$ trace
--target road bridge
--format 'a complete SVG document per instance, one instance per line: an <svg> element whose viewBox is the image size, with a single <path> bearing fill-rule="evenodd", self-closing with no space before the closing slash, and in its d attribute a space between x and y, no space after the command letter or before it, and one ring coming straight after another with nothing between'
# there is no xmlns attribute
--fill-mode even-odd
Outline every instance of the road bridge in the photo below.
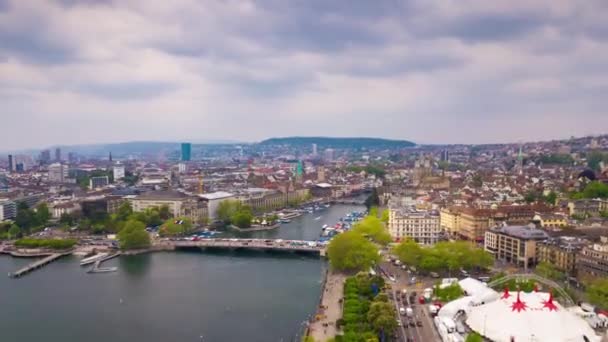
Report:
<svg viewBox="0 0 608 342"><path fill-rule="evenodd" d="M314 241L297 240L267 239L199 239L197 240L181 240L173 241L169 240L160 242L158 246L169 247L173 249L186 248L205 248L228 249L245 249L252 250L273 251L296 252L319 254L325 256L325 246L321 245Z"/></svg>

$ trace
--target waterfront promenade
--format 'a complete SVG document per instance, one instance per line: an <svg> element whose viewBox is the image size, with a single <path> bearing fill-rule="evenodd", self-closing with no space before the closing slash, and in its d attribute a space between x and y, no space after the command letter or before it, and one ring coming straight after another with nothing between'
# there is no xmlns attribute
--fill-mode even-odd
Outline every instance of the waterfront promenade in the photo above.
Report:
<svg viewBox="0 0 608 342"><path fill-rule="evenodd" d="M347 276L343 274L331 271L328 271L326 282L323 291L320 306L317 313L310 324L309 331L309 335L316 341L325 341L336 336L339 331L336 326L336 321L342 317L342 303L344 283Z"/></svg>

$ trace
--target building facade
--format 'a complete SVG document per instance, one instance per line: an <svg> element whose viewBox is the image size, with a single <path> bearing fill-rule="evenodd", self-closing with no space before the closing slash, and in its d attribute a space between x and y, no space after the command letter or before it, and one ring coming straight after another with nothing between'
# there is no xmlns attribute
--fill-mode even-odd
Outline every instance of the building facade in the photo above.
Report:
<svg viewBox="0 0 608 342"><path fill-rule="evenodd" d="M191 143L182 143L181 146L181 160L184 161L190 161L191 159Z"/></svg>
<svg viewBox="0 0 608 342"><path fill-rule="evenodd" d="M48 166L48 178L49 182L56 183L64 183L68 177L68 168L67 166L60 163L54 163Z"/></svg>
<svg viewBox="0 0 608 342"><path fill-rule="evenodd" d="M411 208L391 208L389 211L389 232L394 239L399 239L410 238L419 243L426 244L433 244L439 241L442 236L442 230L440 226L440 217L438 212L434 211L422 211Z"/></svg>
<svg viewBox="0 0 608 342"><path fill-rule="evenodd" d="M608 239L604 236L601 243L597 243L589 246L585 246L577 255L577 277L584 280L589 280L600 277L608 277Z"/></svg>
<svg viewBox="0 0 608 342"><path fill-rule="evenodd" d="M0 221L11 220L15 218L17 214L17 205L15 202L5 199L4 200L0 200Z"/></svg>
<svg viewBox="0 0 608 342"><path fill-rule="evenodd" d="M538 262L544 262L552 265L559 270L569 274L574 274L576 267L576 261L578 252L584 247L586 241L574 238L568 238L564 237L564 238L551 239L537 244L537 254Z"/></svg>
<svg viewBox="0 0 608 342"><path fill-rule="evenodd" d="M538 242L548 239L548 235L543 231L530 226L500 226L489 229L485 232L484 249L493 255L497 259L526 269L538 263L537 251L536 247Z"/></svg>
<svg viewBox="0 0 608 342"><path fill-rule="evenodd" d="M89 188L92 189L96 189L105 187L109 185L109 177L107 176L101 176L97 177L91 177L89 183Z"/></svg>

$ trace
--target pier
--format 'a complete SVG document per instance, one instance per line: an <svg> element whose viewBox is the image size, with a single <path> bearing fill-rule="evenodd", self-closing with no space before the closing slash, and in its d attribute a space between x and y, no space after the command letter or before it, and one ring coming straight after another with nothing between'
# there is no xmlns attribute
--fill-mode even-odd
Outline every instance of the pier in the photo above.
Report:
<svg viewBox="0 0 608 342"><path fill-rule="evenodd" d="M72 250L68 252L60 253L55 253L45 257L44 258L31 263L13 273L9 273L9 277L14 278L18 278L24 275L37 269L41 268L54 261L64 256L72 254Z"/></svg>

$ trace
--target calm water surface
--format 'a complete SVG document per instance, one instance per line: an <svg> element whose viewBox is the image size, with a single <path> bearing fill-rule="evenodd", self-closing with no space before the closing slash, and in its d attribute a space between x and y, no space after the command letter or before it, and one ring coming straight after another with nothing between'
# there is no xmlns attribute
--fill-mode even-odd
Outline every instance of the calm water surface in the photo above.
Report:
<svg viewBox="0 0 608 342"><path fill-rule="evenodd" d="M88 275L79 265L76 257L65 258L19 279L10 279L5 276L31 260L0 256L0 341L47 341L51 342L82 341L293 341L301 331L302 323L315 311L320 292L321 280L326 264L316 257L256 252L172 252L119 258L109 261L103 265L119 267L118 273ZM317 239L322 224L334 224L343 214L361 207L335 206L326 211L302 216L274 231L243 234L239 235L269 238L300 239Z"/></svg>

